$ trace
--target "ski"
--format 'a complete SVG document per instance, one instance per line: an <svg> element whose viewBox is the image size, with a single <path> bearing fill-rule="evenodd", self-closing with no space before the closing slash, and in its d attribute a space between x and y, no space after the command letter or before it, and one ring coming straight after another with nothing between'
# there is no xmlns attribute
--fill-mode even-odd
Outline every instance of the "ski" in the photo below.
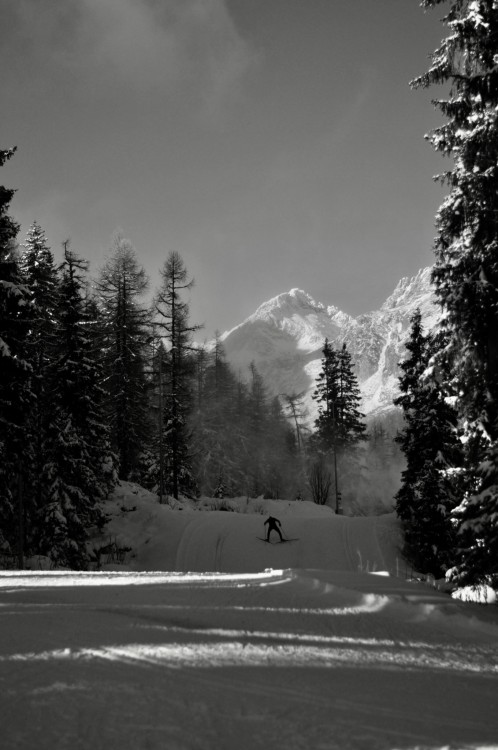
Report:
<svg viewBox="0 0 498 750"><path fill-rule="evenodd" d="M264 538L258 537L256 537L257 539L266 543L273 544L277 544L289 542L296 541L299 539L297 538L283 539L279 541L275 542L273 542Z"/></svg>

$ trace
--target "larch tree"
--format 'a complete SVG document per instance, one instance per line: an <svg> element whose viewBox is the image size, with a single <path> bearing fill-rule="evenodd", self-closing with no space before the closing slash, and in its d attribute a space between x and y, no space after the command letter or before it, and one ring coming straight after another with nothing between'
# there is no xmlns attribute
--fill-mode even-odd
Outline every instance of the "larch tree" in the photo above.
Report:
<svg viewBox="0 0 498 750"><path fill-rule="evenodd" d="M283 409L287 419L293 426L293 436L294 448L290 447L290 449L294 454L295 480L297 485L296 497L302 499L303 496L302 491L306 484L306 455L310 432L307 422L309 413L304 401L305 392L303 391L298 393L282 394Z"/></svg>
<svg viewBox="0 0 498 750"><path fill-rule="evenodd" d="M428 136L434 148L443 155L452 158L452 166L438 178L449 187L449 192L436 217L437 234L435 246L436 260L433 276L437 297L444 310L443 324L448 343L445 355L451 362L454 375L458 382L458 410L461 418L484 436L486 443L485 454L480 463L480 483L476 491L464 498L458 513L460 554L453 576L460 583L498 582L498 336L498 166L498 8L496 0L446 0L447 13L443 19L449 33L432 56L432 64L427 72L412 82L413 87L427 87L437 84L449 84L449 94L435 102L447 120ZM423 8L433 8L443 4L443 0L423 0Z"/></svg>
<svg viewBox="0 0 498 750"><path fill-rule="evenodd" d="M146 369L148 341L150 336L150 313L142 298L148 288L148 280L144 269L139 265L134 246L117 231L113 236L110 256L100 271L96 286L96 292L102 319L102 339L101 343L107 399L107 412L111 431L112 445L119 458L119 477L129 479L137 469L141 453L150 438L151 428L148 411Z"/></svg>
<svg viewBox="0 0 498 750"><path fill-rule="evenodd" d="M304 403L305 390L298 393L282 394L284 409L287 416L294 426L296 446L298 455L304 454L305 439L308 433L305 421L308 416L308 410Z"/></svg>
<svg viewBox="0 0 498 750"><path fill-rule="evenodd" d="M183 295L193 287L194 280L188 278L188 271L179 253L172 251L161 269L161 284L154 301L158 334L165 343L167 354L164 376L164 418L162 424L165 455L168 490L177 499L180 492L191 496L195 491L190 452L190 435L188 427L188 417L191 409L192 395L193 357L192 334L202 326L189 324L189 306Z"/></svg>

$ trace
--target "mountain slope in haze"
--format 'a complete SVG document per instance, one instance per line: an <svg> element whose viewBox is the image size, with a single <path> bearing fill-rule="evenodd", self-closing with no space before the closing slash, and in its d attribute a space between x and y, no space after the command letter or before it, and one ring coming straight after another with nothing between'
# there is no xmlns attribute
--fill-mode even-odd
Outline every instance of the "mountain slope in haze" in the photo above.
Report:
<svg viewBox="0 0 498 750"><path fill-rule="evenodd" d="M293 289L264 303L244 322L222 335L228 361L246 379L251 361L255 363L272 395L305 392L311 421L316 416L316 405L311 397L321 365L322 350L325 337L337 347L345 343L352 356L362 395L362 410L368 417L389 409L398 391L398 364L405 356L404 344L409 333L410 319L417 307L421 310L424 326L431 330L440 318L440 309L436 303L430 281L431 267L419 271L416 276L402 279L379 310L353 317L333 306L325 306L300 289Z"/></svg>

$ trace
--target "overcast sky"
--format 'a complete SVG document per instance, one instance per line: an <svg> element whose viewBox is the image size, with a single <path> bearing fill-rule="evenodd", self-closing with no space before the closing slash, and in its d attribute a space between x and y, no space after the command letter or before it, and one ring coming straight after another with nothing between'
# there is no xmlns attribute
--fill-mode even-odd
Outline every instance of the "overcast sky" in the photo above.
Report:
<svg viewBox="0 0 498 750"><path fill-rule="evenodd" d="M167 253L178 250L197 283L191 295L192 322L205 323L205 337L238 324L267 299L298 286L320 301L356 315L379 307L399 279L433 262L434 215L444 194L431 178L443 165L423 136L442 119L429 100L443 92L411 91L409 81L428 67L428 56L444 34L441 9L424 13L416 0L1 0L0 53L0 148L18 145L17 155L1 170L0 183L18 189L10 211L21 224L21 242L34 219L41 223L58 260L62 241L70 236L74 250L90 261L96 275L117 227L131 240L154 288Z"/></svg>

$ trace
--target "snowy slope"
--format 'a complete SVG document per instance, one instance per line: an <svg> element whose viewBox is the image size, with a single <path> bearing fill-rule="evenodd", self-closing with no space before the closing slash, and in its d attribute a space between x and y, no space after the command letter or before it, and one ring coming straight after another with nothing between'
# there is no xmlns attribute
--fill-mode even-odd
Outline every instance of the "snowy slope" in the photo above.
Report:
<svg viewBox="0 0 498 750"><path fill-rule="evenodd" d="M420 307L425 325L432 330L439 318L439 310L435 303L430 283L430 268L424 268L415 277L402 279L380 309L354 318L332 306L328 307L314 300L304 291L297 289L279 295L260 306L251 317L222 336L228 360L244 376L251 361L255 362L274 394L306 391L308 407L313 420L316 406L310 397L320 368L323 343L326 338L340 346L345 341L352 355L363 397L362 410L369 415L392 407L392 400L397 393L398 362L404 357L404 345L409 329L409 320L416 308Z"/></svg>
<svg viewBox="0 0 498 750"><path fill-rule="evenodd" d="M374 565L390 567L397 556L394 518L342 518L307 503L273 501L268 507L234 501L240 512L202 512L187 503L160 507L153 497L136 486L122 484L110 506L109 536L134 548L125 565L106 565L102 572L0 572L0 739L4 750L254 750L490 750L498 745L498 613L495 607L482 607L457 601L427 585L406 580L402 571L367 573ZM280 516L285 533L300 533L300 542L270 545L252 538L261 531L267 510Z"/></svg>
<svg viewBox="0 0 498 750"><path fill-rule="evenodd" d="M393 514L368 517L337 516L329 506L320 506L309 501L250 499L243 497L224 501L224 507L232 508L233 512L214 510L217 500L202 498L198 501L172 501L173 505L157 503L157 496L134 484L121 483L106 506L106 511L112 519L101 542L94 541L94 547L114 542L120 547L133 549L126 559L126 568L134 571L153 570L186 571L256 572L269 567L322 568L338 570L385 570L397 575L404 565L398 551L401 542L398 522ZM286 545L273 545L261 541L266 531L264 523L269 514L280 518L284 537L295 540Z"/></svg>
<svg viewBox="0 0 498 750"><path fill-rule="evenodd" d="M338 517L329 506L319 506L309 501L297 501L236 498L223 502L234 511L211 510L217 501L206 498L194 502L186 500L159 505L155 495L134 484L121 483L114 493L114 499L106 504L106 511L111 517L102 540L93 542L94 548L114 542L121 548L132 548L126 559L126 569L138 571L150 570L239 572L255 572L274 566L347 570L400 570L403 566L398 550L400 545L399 526L393 514L374 517ZM261 541L266 531L264 523L269 514L280 518L284 537L297 540L283 546L268 544ZM104 564L105 569L111 569L113 564Z"/></svg>

